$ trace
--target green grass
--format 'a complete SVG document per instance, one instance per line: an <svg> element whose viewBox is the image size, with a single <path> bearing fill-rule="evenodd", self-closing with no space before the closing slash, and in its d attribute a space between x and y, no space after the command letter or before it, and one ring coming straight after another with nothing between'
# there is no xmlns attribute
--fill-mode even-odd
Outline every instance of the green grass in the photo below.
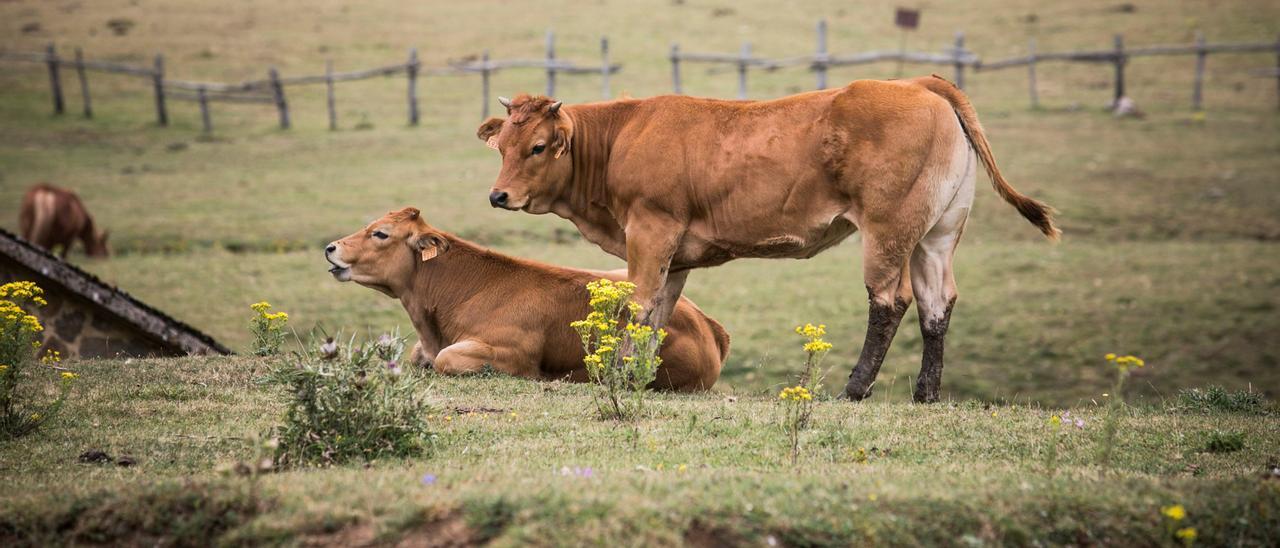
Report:
<svg viewBox="0 0 1280 548"><path fill-rule="evenodd" d="M433 458L267 475L257 484L216 470L256 456L250 438L275 422L285 406L280 395L251 383L266 365L247 358L72 362L85 381L60 423L0 449L0 543L363 543L407 537L545 544L765 543L770 536L784 544L1159 544L1165 541L1159 506L1183 502L1204 544L1275 545L1280 498L1275 481L1258 479L1280 445L1267 399L1280 394L1280 254L1280 127L1274 81L1248 72L1275 65L1270 53L1210 56L1202 117L1189 112L1191 57L1136 58L1127 69L1130 91L1147 118L1117 121L1100 109L1110 98L1110 66L1040 65L1041 110L1028 109L1023 71L969 73L966 83L1005 174L1018 189L1058 207L1065 241L1051 246L983 185L956 262L960 297L951 326L942 406L906 404L922 347L913 311L904 320L872 401L857 405L822 400L798 470L789 468L773 396L802 363L793 326L810 321L828 324L828 385L839 387L860 350L866 315L858 237L810 261L741 261L692 274L686 293L731 331L733 349L715 393L694 396L656 395L653 416L632 428L594 421L585 387L494 378L435 378L427 392L439 409L491 407L503 413L430 419L442 435ZM111 235L118 254L108 261L73 261L242 351L248 349L249 304L264 299L287 311L295 329L408 330L398 302L330 278L318 249L391 209L415 204L437 226L515 255L586 268L620 267L559 218L492 211L484 197L499 168L497 157L473 138L479 120L478 77L428 77L421 83L423 126L405 127L404 79L377 79L338 87L339 132L326 131L323 88L289 88L295 129L278 131L270 106L215 104L215 138L201 140L195 104L171 101L172 128L156 128L147 83L124 77L92 74L96 118L81 120L74 76L67 72L69 115L50 117L45 67L6 63L0 75L0 227L15 229L19 197L29 184L45 180L75 188ZM83 45L90 58L145 63L161 51L176 79L225 81L262 78L271 64L287 75L319 72L330 57L341 71L398 62L416 45L428 67L490 49L495 58L539 57L545 28L556 28L560 58L592 63L600 34L610 36L613 59L624 64L612 91L642 97L669 91L668 45L678 40L686 51L736 51L743 39L771 58L811 52L815 19L829 18L833 53L896 48L891 2L808 2L799 10L763 2L541 2L535 8L503 2L146 2L0 2L0 50L32 51L55 39L64 52ZM1020 55L1033 34L1041 51L1106 48L1117 31L1132 45L1187 43L1198 28L1212 41L1273 41L1280 3L1135 0L1136 13L1121 13L1112 0L1057 3L979 0L928 7L909 47L937 51L950 45L957 29L985 60ZM1112 384L1100 357L1107 352L1140 355L1149 363L1128 383L1138 407L1125 417L1113 475L1102 481L1093 465L1101 395ZM1046 420L1052 409L1066 407L1090 422L1085 431L1068 433L1054 477L1042 470ZM810 88L813 76L800 69L750 74L751 97L769 98ZM685 65L687 93L732 97L735 75ZM510 71L494 77L494 95L543 90L542 73ZM599 98L598 78L565 76L556 95L572 103ZM95 448L138 458L133 468L77 464L76 455ZM888 64L832 70L830 82L894 76ZM1242 449L1221 454L1202 451L1215 433L1241 434ZM105 23L121 16L137 23L127 36L114 36ZM590 480L559 476L565 467L592 466ZM890 450L861 464L851 455L861 447ZM424 473L439 475L434 487L419 484ZM1223 386L1188 397L1182 389ZM908 74L951 70L916 66Z"/></svg>
<svg viewBox="0 0 1280 548"><path fill-rule="evenodd" d="M62 417L38 433L0 447L0 543L83 542L341 542L450 534L472 541L490 537L500 545L601 543L633 545L714 539L726 543L759 544L770 536L787 545L856 543L1159 544L1164 534L1159 507L1181 502L1205 544L1272 545L1279 536L1280 491L1274 481L1256 480L1280 439L1269 420L1222 412L1192 415L1166 412L1158 406L1140 406L1123 415L1113 472L1102 478L1094 463L1103 410L1090 403L1072 407L1072 414L1087 419L1086 428L1065 433L1055 476L1045 472L1043 459L1052 407L954 402L924 406L907 403L904 396L862 404L820 400L797 467L788 465L788 446L775 396L653 395L649 416L630 426L596 420L586 386L524 381L497 376L433 377L425 393L438 413L428 418L438 440L430 458L265 474L258 482L217 471L259 456L251 439L279 420L284 407L280 394L252 382L268 365L253 358L192 358L168 360L94 361L72 364L83 376ZM1228 454L1204 451L1202 431L1238 431L1244 446ZM135 467L76 463L76 456L92 448L137 459ZM564 468L591 467L591 478L561 473ZM865 463L855 456L859 448L876 449ZM434 486L419 481L427 473L438 476Z"/></svg>
<svg viewBox="0 0 1280 548"><path fill-rule="evenodd" d="M1248 71L1273 62L1267 55L1222 55L1209 58L1204 117L1189 113L1190 58L1140 58L1129 66L1130 89L1148 118L1117 121L1099 109L1109 98L1107 67L1045 64L1040 76L1044 109L1028 110L1022 71L970 73L967 83L1004 171L1016 187L1057 207L1065 236L1061 246L1044 244L1035 231L983 186L957 260L961 295L950 335L944 389L953 397L1068 403L1096 397L1108 384L1087 371L1104 352L1138 353L1156 366L1133 387L1155 399L1207 383L1280 394L1277 254L1273 248L1280 235L1280 118L1275 113L1273 80L1248 76ZM5 65L0 92L0 227L15 228L19 197L29 183L46 180L74 187L112 235L118 256L108 261L72 260L240 350L247 349L247 304L265 299L290 312L295 327L408 328L397 303L327 277L318 249L389 210L418 205L432 224L512 254L573 266L616 267L622 263L581 242L571 224L559 218L493 211L485 197L499 166L496 156L472 138L479 119L476 77L434 77L422 84L423 127L405 127L402 79L376 79L339 87L340 132L326 131L322 88L290 88L295 130L278 131L270 107L215 105L216 139L201 140L192 104L171 103L174 128L157 128L145 83L117 76L93 75L98 118L50 117L43 66ZM897 44L889 3L816 3L803 10L778 10L748 2L725 11L708 4L544 4L511 22L511 6L482 3L409 6L394 2L233 4L214 9L196 0L145 9L123 0L73 4L0 4L12 32L0 37L0 49L31 50L50 40L85 47L92 57L141 62L164 50L174 77L226 81L259 78L269 63L289 74L313 72L333 57L341 70L394 62L413 44L432 67L488 47L496 58L537 56L546 26L557 29L561 58L591 61L599 34L609 34L614 58L626 65L612 87L639 97L668 90L667 41L680 41L687 51L730 51L749 36L760 54L779 56L808 51L815 17L830 18L832 51L884 50ZM750 260L692 274L686 292L729 328L734 344L721 386L728 391L754 391L779 384L795 365L778 356L795 324L811 321L832 325L833 365L847 372L861 346L866 310L857 237L809 262ZM1216 41L1272 40L1280 7L1252 2L1135 2L1137 13L1121 13L1105 0L1050 7L1003 0L984 0L967 6L931 9L910 45L933 51L949 44L953 30L964 29L968 45L989 59L1022 53L1027 35L1036 34L1042 51L1104 47L1118 30L1134 45L1188 41L1195 27ZM918 367L919 331L909 315L890 353L881 387L905 391ZM752 96L769 98L809 87L811 74L795 70L751 74ZM732 95L733 77L690 65L685 72L688 93ZM495 95L543 89L541 72L512 70L494 78ZM597 78L565 76L558 95L571 102L598 98ZM891 64L834 70L830 81L893 76ZM104 22L120 16L138 23L127 36L114 36ZM44 34L22 34L19 27L40 21Z"/></svg>

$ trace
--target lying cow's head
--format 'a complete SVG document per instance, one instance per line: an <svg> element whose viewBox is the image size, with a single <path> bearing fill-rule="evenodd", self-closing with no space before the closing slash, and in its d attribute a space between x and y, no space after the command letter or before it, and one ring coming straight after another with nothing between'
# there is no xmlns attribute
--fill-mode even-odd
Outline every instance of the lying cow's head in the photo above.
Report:
<svg viewBox="0 0 1280 548"><path fill-rule="evenodd" d="M573 127L568 115L561 111L561 103L546 97L521 95L514 99L498 98L508 111L508 118L490 118L478 128L477 137L502 154L502 168L489 196L492 206L512 210L522 210L532 213L546 213L572 174L572 160L570 155Z"/></svg>
<svg viewBox="0 0 1280 548"><path fill-rule="evenodd" d="M325 258L332 266L330 273L339 281L351 281L377 290L392 297L397 297L411 284L418 265L435 258L449 249L450 244L448 238L425 222L416 208L409 207L398 211L390 212L361 230L328 245L325 250Z"/></svg>

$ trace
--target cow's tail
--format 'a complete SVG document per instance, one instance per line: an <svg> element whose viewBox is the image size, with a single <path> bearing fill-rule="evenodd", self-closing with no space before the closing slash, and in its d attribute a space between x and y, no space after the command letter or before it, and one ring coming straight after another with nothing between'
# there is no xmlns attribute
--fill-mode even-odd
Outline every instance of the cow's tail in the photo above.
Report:
<svg viewBox="0 0 1280 548"><path fill-rule="evenodd" d="M932 78L923 78L917 81L932 92L946 99L952 105L967 138L973 147L990 178L995 191L1008 203L1052 241L1057 241L1062 233L1053 222L1054 209L1046 204L1021 194L1008 183L999 170L975 110L962 92L947 80L934 74Z"/></svg>

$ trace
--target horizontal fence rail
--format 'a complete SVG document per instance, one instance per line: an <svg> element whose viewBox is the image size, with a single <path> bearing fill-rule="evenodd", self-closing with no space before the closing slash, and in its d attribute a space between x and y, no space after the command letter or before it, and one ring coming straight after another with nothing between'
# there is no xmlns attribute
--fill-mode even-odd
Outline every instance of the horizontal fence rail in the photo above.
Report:
<svg viewBox="0 0 1280 548"><path fill-rule="evenodd" d="M336 73L332 60L326 61L323 74L283 75L274 67L266 72L266 78L233 83L178 80L167 76L164 55L156 55L150 65L86 59L78 47L70 59L61 57L52 43L42 52L0 52L0 61L39 63L47 66L54 112L61 115L66 109L62 78L64 68L73 70L79 85L85 118L94 116L87 73L97 72L145 78L152 89L158 125L168 125L168 99L200 103L203 130L213 131L210 103L273 104L278 112L280 126L287 129L291 124L287 91L289 87L325 84L329 127L337 130L336 83L404 75L407 81L406 95L409 126L419 124L418 77L480 75L481 118L489 117L492 76L501 71L530 69L546 71L546 95L554 96L559 75L600 75L602 98L610 98L610 77L621 71L622 65L610 61L608 39L601 37L599 65L578 64L557 57L555 33L547 31L544 58L494 60L486 49L478 58L448 62L442 67L422 67L416 49L410 49L406 62ZM1193 110L1202 110L1204 74L1209 54L1273 52L1276 56L1275 68L1263 67L1249 71L1253 75L1277 79L1277 107L1280 103L1280 35L1275 42L1209 42L1198 32L1193 43L1126 47L1122 35L1114 35L1111 48L1052 52L1037 51L1035 39L1028 40L1027 54L988 62L965 48L965 34L957 32L953 45L940 51L875 50L851 53L830 53L826 20L817 21L815 53L785 57L755 56L748 41L735 53L684 51L674 42L668 51L674 93L683 93L682 65L688 63L711 64L708 73L737 72L739 99L748 97L747 74L753 70L773 71L800 66L816 74L816 88L827 88L829 68L888 62L952 66L955 85L963 88L967 69L978 73L1026 66L1031 108L1039 108L1036 66L1042 62L1068 62L1110 64L1114 69L1114 106L1126 95L1125 69L1137 57L1186 55L1196 57L1191 101Z"/></svg>
<svg viewBox="0 0 1280 548"><path fill-rule="evenodd" d="M410 125L418 125L420 117L417 92L417 79L421 76L460 76L480 74L482 78L482 116L487 118L489 111L489 78L498 71L514 69L539 69L547 72L549 96L554 93L557 74L601 76L603 98L610 97L609 77L621 71L622 64L608 62L608 38L601 38L601 62L600 66L584 65L554 58L554 34L548 32L548 50L546 59L490 60L486 51L481 61L450 63L444 67L424 68L419 60L416 48L410 50L407 62L345 72L334 72L332 60L326 61L324 74L283 76L274 68L269 69L267 78L234 83L186 81L166 77L164 58L158 54L151 66L85 59L77 47L74 59L62 59L51 42L44 52L0 52L0 61L41 63L48 66L55 115L65 111L64 93L61 81L61 69L68 68L75 70L80 86L85 117L93 117L87 75L89 71L132 76L148 79L152 87L158 125L168 125L167 99L199 102L204 132L212 132L209 102L274 104L278 111L281 129L291 126L286 87L325 84L330 129L337 129L335 84L403 74L407 77L408 120Z"/></svg>

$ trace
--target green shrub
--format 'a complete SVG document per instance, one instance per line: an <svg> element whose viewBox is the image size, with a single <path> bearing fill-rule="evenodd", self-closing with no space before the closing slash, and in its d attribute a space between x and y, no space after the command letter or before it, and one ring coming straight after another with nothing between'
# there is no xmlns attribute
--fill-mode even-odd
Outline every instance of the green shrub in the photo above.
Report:
<svg viewBox="0 0 1280 548"><path fill-rule="evenodd" d="M1202 451L1210 453L1227 453L1242 450L1244 447L1245 434L1242 432L1233 432L1213 431L1208 433Z"/></svg>
<svg viewBox="0 0 1280 548"><path fill-rule="evenodd" d="M0 286L0 441L14 439L33 432L55 416L65 402L76 374L59 367L60 355L55 351L48 351L43 359L35 359L41 345L38 334L44 330L38 319L27 311L26 307L46 305L42 291L34 282L18 281ZM50 402L40 403L52 391L57 391Z"/></svg>
<svg viewBox="0 0 1280 548"><path fill-rule="evenodd" d="M1266 402L1262 394L1251 391L1230 391L1220 386L1213 385L1205 388L1195 388L1179 390L1176 400L1175 409L1182 412L1210 413L1219 412L1260 415L1267 413Z"/></svg>
<svg viewBox="0 0 1280 548"><path fill-rule="evenodd" d="M656 372L662 361L658 354L666 335L666 331L628 322L622 329L619 318L626 314L633 318L640 312L640 306L630 300L636 285L624 281L616 282L604 279L587 283L591 310L586 319L572 322L571 326L580 336L585 353L584 365L595 387L593 391L594 400L602 417L608 419L626 420L635 417L642 409L647 386L656 379Z"/></svg>
<svg viewBox="0 0 1280 548"><path fill-rule="evenodd" d="M378 341L356 345L354 336L344 348L331 338L279 361L260 382L283 387L288 403L283 423L270 431L268 436L274 440L274 462L276 467L337 465L359 459L368 462L379 458L418 456L429 450L433 439L424 420L430 411L422 395L425 380L416 372L403 370L398 363L404 351L404 338L384 334Z"/></svg>

